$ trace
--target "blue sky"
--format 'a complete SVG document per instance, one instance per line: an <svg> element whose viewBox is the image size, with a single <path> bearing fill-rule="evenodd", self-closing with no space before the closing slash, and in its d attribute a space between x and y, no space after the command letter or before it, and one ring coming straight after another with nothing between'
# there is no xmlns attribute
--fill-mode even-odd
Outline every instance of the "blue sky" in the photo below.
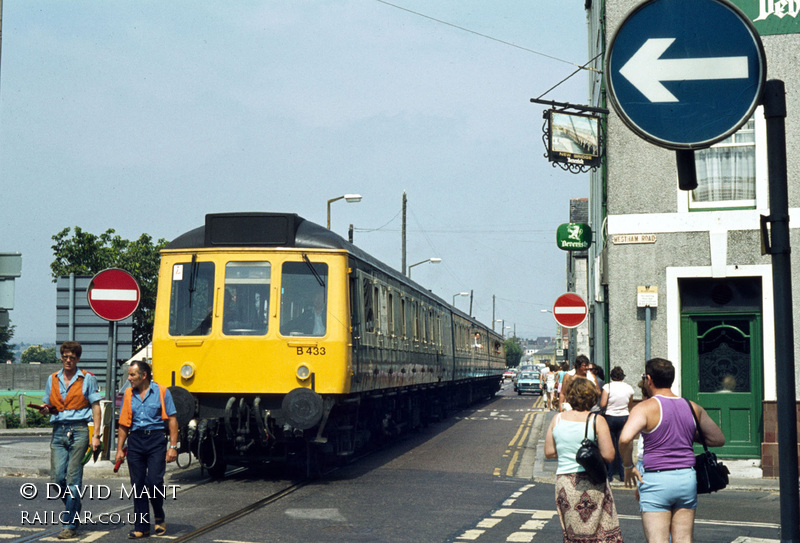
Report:
<svg viewBox="0 0 800 543"><path fill-rule="evenodd" d="M50 277L52 236L66 227L78 226L97 235L109 228L131 240L144 233L167 240L202 224L206 213L232 211L292 212L324 226L327 200L351 192L364 196L359 204L333 203L332 229L346 238L349 223L355 224L355 243L391 266L401 268L400 211L404 190L408 198L408 264L437 256L443 263L415 266L412 277L448 301L457 292L474 291L473 315L489 325L492 317L492 295L496 296L496 316L525 338L554 334L556 325L546 310L565 289L565 254L554 245L557 225L568 221L569 199L588 196L588 177L553 168L543 155L541 106L529 103L587 61L584 2L398 0L391 5L375 0L230 2L6 0L3 5L0 77L0 173L3 177L0 252L22 252L23 262L10 321L17 326L14 341L54 342L56 288ZM581 72L543 98L586 104L587 77ZM466 311L469 299L458 297L455 304Z"/></svg>

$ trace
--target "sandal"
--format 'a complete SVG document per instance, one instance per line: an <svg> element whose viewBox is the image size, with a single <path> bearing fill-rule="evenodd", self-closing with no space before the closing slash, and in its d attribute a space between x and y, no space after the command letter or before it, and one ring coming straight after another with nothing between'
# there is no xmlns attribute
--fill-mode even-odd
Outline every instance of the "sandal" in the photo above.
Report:
<svg viewBox="0 0 800 543"><path fill-rule="evenodd" d="M156 536L161 536L166 534L166 523L163 521L156 523L154 532Z"/></svg>
<svg viewBox="0 0 800 543"><path fill-rule="evenodd" d="M149 537L150 533L149 532L131 531L128 535L128 539L134 539L145 538Z"/></svg>

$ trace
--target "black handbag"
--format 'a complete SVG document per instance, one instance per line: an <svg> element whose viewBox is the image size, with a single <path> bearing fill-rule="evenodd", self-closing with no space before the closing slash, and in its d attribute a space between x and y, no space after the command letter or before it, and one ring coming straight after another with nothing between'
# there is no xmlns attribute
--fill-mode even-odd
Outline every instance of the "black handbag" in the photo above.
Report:
<svg viewBox="0 0 800 543"><path fill-rule="evenodd" d="M600 452L597 440L596 423L597 414L594 415L594 421L593 425L595 436L594 440L588 439L588 430L589 420L592 416L591 414L586 418L585 434L580 446L576 454L576 462L584 468L587 475L593 484L605 483L607 476L607 465Z"/></svg>
<svg viewBox="0 0 800 543"><path fill-rule="evenodd" d="M723 489L729 484L729 469L718 460L715 453L709 451L705 442L705 438L701 428L696 414L688 399L686 400L689 406L695 420L700 439L704 449L703 453L695 455L695 467L697 482L697 494L704 494L718 491Z"/></svg>

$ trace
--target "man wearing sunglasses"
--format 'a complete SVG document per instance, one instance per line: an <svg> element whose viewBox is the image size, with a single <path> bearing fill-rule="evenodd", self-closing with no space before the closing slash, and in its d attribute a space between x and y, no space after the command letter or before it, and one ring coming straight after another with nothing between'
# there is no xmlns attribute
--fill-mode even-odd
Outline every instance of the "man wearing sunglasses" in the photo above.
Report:
<svg viewBox="0 0 800 543"><path fill-rule="evenodd" d="M639 485L639 499L645 537L649 543L691 543L693 539L693 528L697 503L697 485L693 444L699 437L692 409L696 414L708 447L717 447L725 445L725 438L721 430L701 406L677 396L671 389L675 376L675 369L670 361L658 357L647 361L642 388L650 397L633 407L619 438L619 447L625 473L625 485L630 488L636 481ZM642 432L644 453L642 475L632 459L633 440Z"/></svg>
<svg viewBox="0 0 800 543"><path fill-rule="evenodd" d="M63 530L57 535L58 539L76 539L81 507L80 491L82 492L83 465L82 460L90 444L93 451L100 447L101 417L100 401L103 397L99 392L97 379L90 373L77 368L83 350L79 342L67 341L60 346L62 369L47 378L41 414L50 414L50 421L53 426L51 442L51 481L59 486L66 511L59 516ZM94 426L90 441L88 425L92 421Z"/></svg>

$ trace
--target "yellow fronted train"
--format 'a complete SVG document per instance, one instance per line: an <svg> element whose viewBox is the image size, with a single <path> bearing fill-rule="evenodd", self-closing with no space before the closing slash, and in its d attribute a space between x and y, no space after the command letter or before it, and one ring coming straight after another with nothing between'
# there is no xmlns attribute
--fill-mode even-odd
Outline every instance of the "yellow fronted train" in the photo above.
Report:
<svg viewBox="0 0 800 543"><path fill-rule="evenodd" d="M501 336L329 230L293 214L265 213L207 214L205 225L179 236L162 250L153 338L153 366L155 381L171 385L181 425L181 451L191 451L211 474L221 476L228 465L280 460L313 463L320 457L348 457L367 444L419 426L480 399L491 397L499 389L506 360Z"/></svg>

